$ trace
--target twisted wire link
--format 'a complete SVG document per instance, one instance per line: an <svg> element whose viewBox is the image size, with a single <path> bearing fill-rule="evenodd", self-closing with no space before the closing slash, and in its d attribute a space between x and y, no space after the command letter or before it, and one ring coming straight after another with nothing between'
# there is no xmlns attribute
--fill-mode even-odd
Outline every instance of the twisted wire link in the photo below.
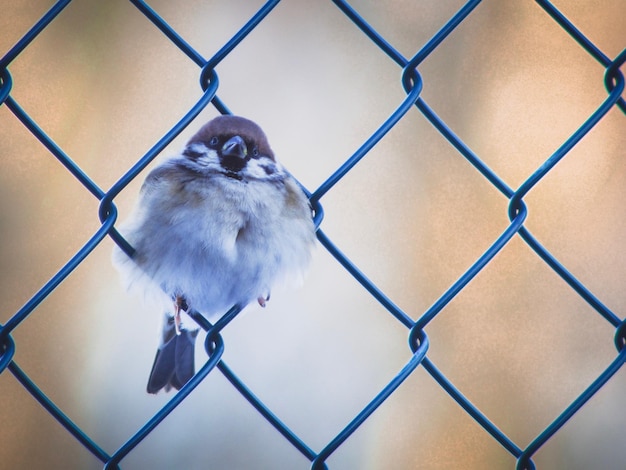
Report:
<svg viewBox="0 0 626 470"><path fill-rule="evenodd" d="M113 454L105 451L61 410L13 360L18 345L10 334L27 320L41 302L90 255L105 237L109 236L131 256L133 249L115 229L117 214L114 200L195 117L211 103L221 114L231 112L217 94L219 87L218 66L275 8L279 0L268 1L210 58L204 58L144 0L129 1L186 56L199 67L199 80L203 95L109 190L103 190L48 136L11 95L13 84L9 66L67 6L71 0L59 0L0 60L0 100L88 192L99 201L100 227L49 281L44 284L0 329L0 374L8 370L23 386L71 435L108 469L119 469L123 461L213 370L219 370L240 394L299 452L310 461L312 470L327 468L327 460L420 365L486 432L517 460L517 469L534 469L533 456L619 370L626 359L626 322L613 312L582 283L537 240L524 225L528 211L523 199L611 109L617 108L626 113L622 67L626 59L626 49L611 60L549 1L537 0L538 5L605 69L604 84L608 95L566 141L551 155L516 189L509 187L432 109L421 95L423 80L417 68L474 10L481 0L468 1L410 58L405 57L377 31L345 0L332 0L336 7L394 63L401 69L401 85L407 95L365 142L313 191L304 188L314 209L318 240L343 268L407 330L410 357L406 363L354 418L317 452L280 419L235 373L223 360L224 342L220 333L240 312L235 306L213 325L197 312L190 312L191 317L207 332L205 343L207 359L192 379ZM592 308L616 329L614 339L617 355L587 388L568 406L524 449L503 432L464 395L435 365L427 355L430 341L425 331L427 326L510 241L517 235ZM323 223L322 199L363 159L408 112L415 108L469 164L508 200L509 224L489 247L433 304L415 320L399 307L340 250L320 227Z"/></svg>

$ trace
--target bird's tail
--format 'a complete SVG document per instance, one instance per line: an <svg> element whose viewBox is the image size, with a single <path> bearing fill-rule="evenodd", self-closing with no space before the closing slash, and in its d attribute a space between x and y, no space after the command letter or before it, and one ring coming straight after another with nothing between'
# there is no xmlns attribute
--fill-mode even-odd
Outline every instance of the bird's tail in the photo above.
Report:
<svg viewBox="0 0 626 470"><path fill-rule="evenodd" d="M180 334L176 334L174 316L166 313L163 325L163 333L150 374L147 386L147 393L155 394L164 388L166 392L174 388L178 391L195 374L194 356L195 342L199 329L190 330L181 324Z"/></svg>

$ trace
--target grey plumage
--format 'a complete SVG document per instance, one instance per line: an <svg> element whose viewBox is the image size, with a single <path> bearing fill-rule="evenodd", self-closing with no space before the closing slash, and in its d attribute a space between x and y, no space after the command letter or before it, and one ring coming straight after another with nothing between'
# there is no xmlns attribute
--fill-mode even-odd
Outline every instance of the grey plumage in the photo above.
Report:
<svg viewBox="0 0 626 470"><path fill-rule="evenodd" d="M140 288L148 298L160 300L167 310L175 303L175 319L181 304L194 309L213 321L234 305L244 306L256 300L264 306L274 284L294 277L299 278L309 262L315 237L308 200L293 177L276 160L263 131L254 122L236 116L221 116L210 121L193 136L181 154L168 158L149 173L142 187L138 204L129 221L119 229L136 251L132 260L119 248L114 249L114 262L131 288ZM173 387L188 379L189 359L181 353L192 348L196 337L181 333L182 338L171 337L158 351L148 390L153 393L168 384ZM172 369L176 370L175 379L167 376ZM176 362L177 358L182 361L179 368Z"/></svg>

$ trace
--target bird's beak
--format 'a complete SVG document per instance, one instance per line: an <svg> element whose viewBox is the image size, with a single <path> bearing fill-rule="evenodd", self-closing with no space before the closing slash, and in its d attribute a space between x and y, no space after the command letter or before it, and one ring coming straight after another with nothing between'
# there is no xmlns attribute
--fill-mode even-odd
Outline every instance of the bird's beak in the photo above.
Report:
<svg viewBox="0 0 626 470"><path fill-rule="evenodd" d="M233 157L237 157L241 159L245 159L247 155L247 147L244 140L240 136L236 135L228 140L222 147L221 152L223 156Z"/></svg>

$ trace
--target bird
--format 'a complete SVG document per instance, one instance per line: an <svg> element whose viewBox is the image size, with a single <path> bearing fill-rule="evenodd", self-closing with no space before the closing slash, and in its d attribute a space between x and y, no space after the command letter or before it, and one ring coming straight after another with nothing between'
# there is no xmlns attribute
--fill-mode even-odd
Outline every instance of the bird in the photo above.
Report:
<svg viewBox="0 0 626 470"><path fill-rule="evenodd" d="M115 244L112 259L128 289L138 291L161 306L164 312L160 342L148 380L147 391L154 394L162 390L180 389L194 374L194 344L199 329L188 328L181 320L181 312L197 311L210 321L217 319L234 306L242 308L256 301L264 308L269 300L272 286L297 279L300 283L311 260L316 237L312 209L308 198L296 179L277 161L262 127L242 116L220 115L203 125L179 153L165 159L150 171L143 182L135 208L118 230L135 251L130 255Z"/></svg>

